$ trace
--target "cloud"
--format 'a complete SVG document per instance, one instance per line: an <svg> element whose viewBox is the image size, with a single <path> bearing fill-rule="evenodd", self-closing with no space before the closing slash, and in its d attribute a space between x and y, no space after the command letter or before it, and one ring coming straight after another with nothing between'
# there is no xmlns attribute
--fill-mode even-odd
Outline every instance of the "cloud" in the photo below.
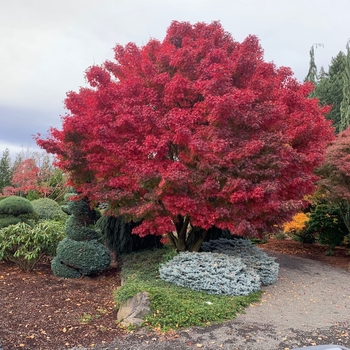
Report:
<svg viewBox="0 0 350 350"><path fill-rule="evenodd" d="M60 117L57 115L55 110L42 110L26 109L15 107L8 107L0 106L1 125L0 134L0 141L4 144L13 144L30 145L35 146L35 141L32 137L38 133L46 134L49 128L49 126L60 127Z"/></svg>
<svg viewBox="0 0 350 350"><path fill-rule="evenodd" d="M172 20L196 22L201 21L208 22L220 20L224 28L238 41L242 41L249 34L256 34L260 39L267 61L272 61L278 66L290 66L298 79L302 81L307 74L309 62L309 51L312 44L323 43L325 48L318 48L315 53L317 66L327 68L331 60L340 50L344 50L349 37L348 22L350 3L340 0L327 1L323 0L215 0L147 0L106 0L99 2L95 0L64 0L58 1L36 0L0 0L0 43L1 47L0 64L0 115L5 126L0 129L0 141L20 144L24 140L31 140L31 135L40 132L44 133L51 126L59 126L66 92L72 90L76 91L85 84L84 71L93 64L101 64L107 59L113 59L113 47L118 43L124 45L129 42L134 42L138 45L145 45L151 37L163 40L167 28Z"/></svg>

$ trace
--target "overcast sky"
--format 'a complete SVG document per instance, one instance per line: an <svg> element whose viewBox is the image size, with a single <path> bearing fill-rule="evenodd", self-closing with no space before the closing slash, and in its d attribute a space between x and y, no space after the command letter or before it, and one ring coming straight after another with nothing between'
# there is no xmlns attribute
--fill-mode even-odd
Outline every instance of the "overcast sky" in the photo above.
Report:
<svg viewBox="0 0 350 350"><path fill-rule="evenodd" d="M202 21L209 23L218 19L226 31L230 32L235 40L241 42L249 34L257 35L264 50L266 61L273 61L278 66L286 66L291 67L297 79L302 81L307 74L309 62L309 49L315 43L322 43L324 47L316 48L315 53L317 66L328 68L332 57L336 56L339 51L345 51L347 41L350 37L350 0L98 0L0 0L0 156L7 146L12 153L17 152L23 147L36 147L32 135L40 133L45 135L50 126L61 128L61 116L65 114L63 103L66 93L71 90L76 91L85 84L84 71L93 64L101 64L107 59L113 59L113 47L118 43L124 45L129 42L134 42L140 46L146 44L150 38L163 39L167 28L172 20L195 22Z"/></svg>

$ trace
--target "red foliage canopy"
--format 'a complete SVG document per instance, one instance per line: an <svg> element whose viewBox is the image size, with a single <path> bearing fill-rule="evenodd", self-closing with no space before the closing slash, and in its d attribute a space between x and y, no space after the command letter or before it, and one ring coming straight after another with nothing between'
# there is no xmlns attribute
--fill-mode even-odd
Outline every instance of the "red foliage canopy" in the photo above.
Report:
<svg viewBox="0 0 350 350"><path fill-rule="evenodd" d="M116 62L106 61L103 66L91 66L85 74L91 88L81 88L79 92L69 92L65 103L70 114L64 117L62 131L51 129L47 140L38 136L37 143L43 148L57 156L57 166L70 173L71 184L92 200L111 203L113 212L144 221L135 230L140 235L151 233L159 234L180 229L182 223L206 230L214 225L238 234L255 235L289 219L301 205L303 196L313 190L315 178L312 170L322 162L325 146L333 138L333 129L324 117L328 109L319 107L317 100L306 98L312 89L311 84L300 84L293 78L290 68L276 68L273 63L264 63L262 50L256 37L250 35L241 43L234 41L218 22L192 24L173 21L163 41L151 40L142 48L130 43L125 46L117 45L114 50Z"/></svg>
<svg viewBox="0 0 350 350"><path fill-rule="evenodd" d="M336 139L327 147L326 154L326 159L323 166L318 170L322 177L319 183L326 191L327 197L336 202L345 200L344 201L350 204L350 128L347 128L346 130L338 134Z"/></svg>
<svg viewBox="0 0 350 350"><path fill-rule="evenodd" d="M19 163L17 167L15 168L12 179L12 183L13 187L11 186L4 188L4 195L26 194L30 191L34 191L38 190L37 181L38 183L38 178L40 170L36 164L34 159L30 158Z"/></svg>

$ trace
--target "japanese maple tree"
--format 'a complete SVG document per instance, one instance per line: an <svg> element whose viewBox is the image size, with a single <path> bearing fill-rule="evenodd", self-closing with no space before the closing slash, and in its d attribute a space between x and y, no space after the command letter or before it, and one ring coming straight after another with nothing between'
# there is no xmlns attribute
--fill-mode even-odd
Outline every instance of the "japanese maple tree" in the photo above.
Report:
<svg viewBox="0 0 350 350"><path fill-rule="evenodd" d="M81 88L79 92L69 92L65 104L70 113L63 118L62 131L52 128L47 138L37 137L37 144L57 156L57 166L69 173L71 184L92 201L109 203L112 215L123 215L130 220L143 220L133 232L142 236L149 234L166 235L178 250L198 250L209 228L215 226L245 236L256 236L290 219L302 205L302 197L313 190L316 178L312 170L322 162L325 146L333 138L333 129L324 116L329 109L319 107L317 99L307 99L313 84L300 84L293 77L290 69L265 62L258 38L249 35L242 43L236 42L218 22L194 24L173 21L163 41L151 40L141 48L132 43L115 46L115 62L107 61L101 66L92 66L85 72L90 88Z"/></svg>
<svg viewBox="0 0 350 350"><path fill-rule="evenodd" d="M349 128L337 135L337 138L327 147L326 154L326 158L324 164L318 169L318 173L322 177L319 183L321 189L325 195L326 199L338 207L342 216L344 222L349 232L350 232L350 128Z"/></svg>
<svg viewBox="0 0 350 350"><path fill-rule="evenodd" d="M3 194L8 196L11 195L17 195L28 196L28 192L33 192L32 196L45 198L48 197L55 200L59 200L67 192L65 184L66 180L64 175L61 170L52 166L50 159L47 154L43 156L38 154L32 157L22 160L14 167L13 174L11 181L11 186L7 186L3 188Z"/></svg>
<svg viewBox="0 0 350 350"><path fill-rule="evenodd" d="M8 195L26 195L30 191L37 191L37 180L39 173L40 169L36 164L34 159L30 158L22 161L18 164L14 170L11 182L13 186L9 186L4 188L4 192Z"/></svg>

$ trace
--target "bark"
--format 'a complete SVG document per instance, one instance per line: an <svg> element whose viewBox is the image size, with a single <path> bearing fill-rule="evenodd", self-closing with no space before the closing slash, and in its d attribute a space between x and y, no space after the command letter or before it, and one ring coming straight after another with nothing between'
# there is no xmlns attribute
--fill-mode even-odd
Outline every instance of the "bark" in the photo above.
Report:
<svg viewBox="0 0 350 350"><path fill-rule="evenodd" d="M181 223L182 221L181 229L180 226L177 226L177 234L178 237L177 242L177 246L176 248L177 252L186 251L188 250L187 243L187 230L190 220L188 216L187 216L183 219L182 217ZM178 230L179 227L180 230Z"/></svg>

